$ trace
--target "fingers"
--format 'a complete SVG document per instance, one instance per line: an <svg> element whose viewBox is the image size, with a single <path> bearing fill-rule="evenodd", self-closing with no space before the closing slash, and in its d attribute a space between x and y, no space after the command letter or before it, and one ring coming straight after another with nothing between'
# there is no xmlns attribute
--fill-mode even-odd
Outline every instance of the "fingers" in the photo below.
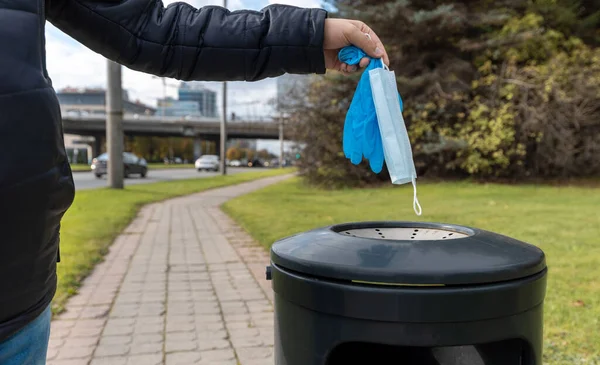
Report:
<svg viewBox="0 0 600 365"><path fill-rule="evenodd" d="M366 37L364 33L356 26L352 26L346 35L348 42L362 50L370 56L376 58L381 58L384 54L383 49L379 46L373 41Z"/></svg>
<svg viewBox="0 0 600 365"><path fill-rule="evenodd" d="M389 59L384 47L380 39L375 32L370 29L366 24L360 21L350 20L350 21L359 32L352 31L353 34L352 39L348 39L351 43L365 51L369 56L377 58L383 58L384 63L389 66ZM360 42L360 45L353 42L353 38L357 38L357 42ZM358 40L362 35L365 39ZM364 36L369 33L368 37Z"/></svg>
<svg viewBox="0 0 600 365"><path fill-rule="evenodd" d="M373 41L375 43L383 50L384 54L382 58L383 58L384 63L388 66L389 66L389 59L386 51L381 41L377 35L377 34L372 31L371 32L370 34Z"/></svg>
<svg viewBox="0 0 600 365"><path fill-rule="evenodd" d="M359 64L360 68L364 68L364 67L368 66L369 62L370 64L370 59L366 57L365 57L361 59Z"/></svg>
<svg viewBox="0 0 600 365"><path fill-rule="evenodd" d="M357 65L349 65L345 63L341 63L337 69L341 72L345 74L349 74L358 71L358 69Z"/></svg>

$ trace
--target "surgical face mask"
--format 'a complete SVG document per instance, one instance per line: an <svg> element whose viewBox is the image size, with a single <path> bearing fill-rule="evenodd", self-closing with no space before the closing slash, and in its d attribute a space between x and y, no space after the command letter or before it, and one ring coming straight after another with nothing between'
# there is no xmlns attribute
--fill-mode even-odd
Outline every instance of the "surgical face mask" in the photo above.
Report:
<svg viewBox="0 0 600 365"><path fill-rule="evenodd" d="M381 173L384 158L393 184L403 184L411 182L413 186L413 208L417 215L422 215L422 210L417 198L416 181L416 175L410 142L402 114L402 100L397 90L395 74L388 69L381 59L372 59L362 76L347 114L344 128L343 147L345 155L354 164L359 164L363 157L369 160L371 170L376 173ZM361 50L353 46L348 46L340 51L339 57L341 61L350 65L356 65L366 54Z"/></svg>
<svg viewBox="0 0 600 365"><path fill-rule="evenodd" d="M369 72L372 95L375 107L383 148L386 164L388 170L393 184L399 184L412 183L413 187L413 208L416 214L420 216L423 212L417 197L416 179L417 177L410 141L402 114L399 101L395 73L387 68L382 61L383 68L377 68L367 71Z"/></svg>

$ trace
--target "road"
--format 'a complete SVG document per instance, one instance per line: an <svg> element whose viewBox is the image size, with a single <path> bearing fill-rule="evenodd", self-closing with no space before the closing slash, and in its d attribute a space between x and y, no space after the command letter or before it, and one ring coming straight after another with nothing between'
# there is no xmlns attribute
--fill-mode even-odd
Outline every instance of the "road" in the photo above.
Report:
<svg viewBox="0 0 600 365"><path fill-rule="evenodd" d="M165 169L149 170L147 177L143 179L136 175L134 175L125 180L125 186L129 185L186 179L211 177L219 175L219 172L199 172L192 168L185 169ZM72 174L74 177L76 190L82 190L98 188L107 186L107 180L106 176L100 179L96 178L92 172L77 172ZM234 174L262 170L259 168L236 168L230 167L226 170L228 174Z"/></svg>

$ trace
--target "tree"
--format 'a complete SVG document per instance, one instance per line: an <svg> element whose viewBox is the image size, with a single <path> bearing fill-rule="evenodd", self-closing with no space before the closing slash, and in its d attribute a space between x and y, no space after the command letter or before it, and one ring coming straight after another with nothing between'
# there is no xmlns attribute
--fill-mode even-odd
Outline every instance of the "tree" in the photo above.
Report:
<svg viewBox="0 0 600 365"><path fill-rule="evenodd" d="M239 148L235 147L230 147L227 151L226 155L227 159L232 160L238 160L242 158L243 154L243 153Z"/></svg>
<svg viewBox="0 0 600 365"><path fill-rule="evenodd" d="M244 149L244 158L245 158L249 161L251 161L255 159L255 151L251 149Z"/></svg>
<svg viewBox="0 0 600 365"><path fill-rule="evenodd" d="M275 158L276 156L267 150L266 149L262 149L258 151L257 152L257 157L260 159L266 160Z"/></svg>
<svg viewBox="0 0 600 365"><path fill-rule="evenodd" d="M333 2L340 16L360 19L372 25L385 44L398 81L398 88L405 102L404 117L407 123L419 175L456 176L470 175L482 178L520 178L600 174L600 144L597 138L600 127L598 49L600 6L595 1L543 0L528 2L520 0L471 0L467 1L437 0L340 0ZM303 96L307 102L294 108L292 119L298 140L306 144L301 169L312 182L329 185L366 184L379 181L386 176L375 176L365 164L355 168L342 154L341 145L344 118L358 80L330 73L312 84Z"/></svg>

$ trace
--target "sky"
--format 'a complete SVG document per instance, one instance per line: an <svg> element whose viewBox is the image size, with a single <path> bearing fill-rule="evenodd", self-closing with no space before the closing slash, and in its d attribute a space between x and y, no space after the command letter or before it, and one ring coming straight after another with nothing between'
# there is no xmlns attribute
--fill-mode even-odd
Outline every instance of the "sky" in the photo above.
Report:
<svg viewBox="0 0 600 365"><path fill-rule="evenodd" d="M46 34L47 67L56 90L66 87L105 87L106 81L106 60L98 54L88 49L47 22ZM249 104L256 101L265 102L276 96L276 84L275 79L268 79L255 82L228 82L228 109L238 115L246 115L257 116L270 114L271 108L263 105L253 106ZM128 69L123 67L123 87L128 91L130 99L134 100L138 99L143 102L152 106L156 106L156 99L163 96L163 89L161 80L153 76ZM228 0L228 9L233 10L247 9L259 10L270 4L276 3L306 7L321 7L321 0ZM187 0L186 2L196 7L208 5L222 5L222 0ZM177 96L177 80L167 79L166 96ZM212 83L206 82L206 86L218 92L217 104L221 104L222 83ZM172 0L163 0L165 6L176 1Z"/></svg>

